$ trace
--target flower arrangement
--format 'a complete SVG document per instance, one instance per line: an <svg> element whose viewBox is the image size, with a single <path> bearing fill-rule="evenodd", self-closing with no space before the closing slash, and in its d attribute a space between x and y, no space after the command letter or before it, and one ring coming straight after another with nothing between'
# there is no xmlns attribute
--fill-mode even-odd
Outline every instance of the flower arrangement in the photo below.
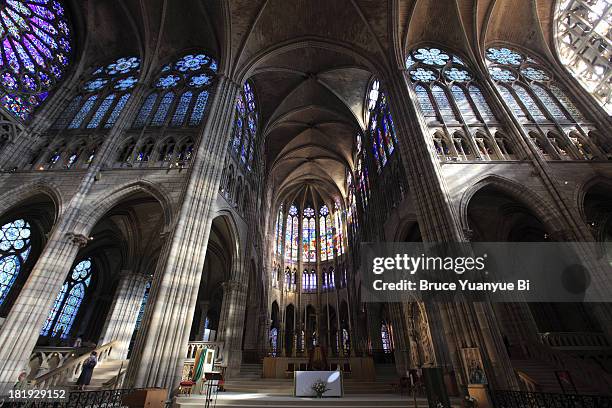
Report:
<svg viewBox="0 0 612 408"><path fill-rule="evenodd" d="M330 390L331 389L327 388L327 384L324 380L320 379L316 380L311 387L311 388L316 395L317 398L322 398L324 393Z"/></svg>

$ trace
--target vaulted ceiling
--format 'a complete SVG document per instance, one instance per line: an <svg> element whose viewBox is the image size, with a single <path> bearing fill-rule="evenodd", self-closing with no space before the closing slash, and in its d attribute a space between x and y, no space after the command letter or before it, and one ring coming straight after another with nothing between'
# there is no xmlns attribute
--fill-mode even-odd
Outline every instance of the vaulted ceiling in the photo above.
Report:
<svg viewBox="0 0 612 408"><path fill-rule="evenodd" d="M553 18L556 2L549 0L198 0L70 0L76 19L82 22L84 40L78 42L82 52L81 67L128 54L137 54L143 58L144 76L154 75L159 65L184 49L202 49L219 58L221 71L239 83L249 78L254 84L265 139L264 148L268 186L280 194L289 194L305 184L327 198L344 195L345 172L353 166L352 155L356 131L364 128L363 105L367 86L374 73L383 79L391 70L401 68L404 50L425 42L441 44L475 61L480 61L486 44L500 41L513 43L532 50L548 59L554 58Z"/></svg>

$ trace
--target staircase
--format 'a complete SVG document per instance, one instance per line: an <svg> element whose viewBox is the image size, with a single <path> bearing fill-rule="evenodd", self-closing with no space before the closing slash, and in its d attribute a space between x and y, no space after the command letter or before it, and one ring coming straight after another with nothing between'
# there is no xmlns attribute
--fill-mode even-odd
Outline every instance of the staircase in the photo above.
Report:
<svg viewBox="0 0 612 408"><path fill-rule="evenodd" d="M254 380L262 378L263 368L263 364L260 363L256 364L244 364L244 362L241 366L240 371L238 378L242 380Z"/></svg>
<svg viewBox="0 0 612 408"><path fill-rule="evenodd" d="M98 364L97 364L93 371L92 378L89 386L86 387L87 390L99 390L105 388L112 388L111 384L107 384L116 378L120 371L125 374L129 360L118 360L108 359ZM76 378L71 382L66 385L76 387L76 382L78 378Z"/></svg>

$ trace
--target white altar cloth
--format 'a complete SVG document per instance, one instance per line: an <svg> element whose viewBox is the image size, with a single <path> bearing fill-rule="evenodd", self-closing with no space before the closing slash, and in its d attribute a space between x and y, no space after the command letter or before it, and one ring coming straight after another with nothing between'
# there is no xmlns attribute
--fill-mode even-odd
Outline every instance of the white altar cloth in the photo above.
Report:
<svg viewBox="0 0 612 408"><path fill-rule="evenodd" d="M316 395L312 389L312 385L319 379L326 381L329 390L323 394L323 397L342 397L343 395L342 373L339 371L294 371L294 393L296 397L315 397Z"/></svg>

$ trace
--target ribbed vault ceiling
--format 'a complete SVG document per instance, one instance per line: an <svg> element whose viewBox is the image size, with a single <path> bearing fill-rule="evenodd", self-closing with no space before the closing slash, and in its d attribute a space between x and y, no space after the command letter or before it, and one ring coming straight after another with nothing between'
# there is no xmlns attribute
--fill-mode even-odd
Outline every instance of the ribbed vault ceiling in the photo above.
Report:
<svg viewBox="0 0 612 408"><path fill-rule="evenodd" d="M128 54L139 54L150 69L144 75L154 75L160 64L186 49L204 49L219 59L221 71L238 82L251 78L255 87L265 139L266 178L278 193L290 194L305 184L323 196L333 197L347 194L343 189L346 170L352 166L352 151L355 132L363 126L363 102L367 86L374 72L379 76L401 64L403 50L424 42L439 43L469 58L477 59L484 51L485 45L492 42L509 42L531 49L548 58L552 58L553 30L552 23L556 2L549 0L203 0L87 0L80 2L71 0L76 15L82 16L86 30L81 67Z"/></svg>

